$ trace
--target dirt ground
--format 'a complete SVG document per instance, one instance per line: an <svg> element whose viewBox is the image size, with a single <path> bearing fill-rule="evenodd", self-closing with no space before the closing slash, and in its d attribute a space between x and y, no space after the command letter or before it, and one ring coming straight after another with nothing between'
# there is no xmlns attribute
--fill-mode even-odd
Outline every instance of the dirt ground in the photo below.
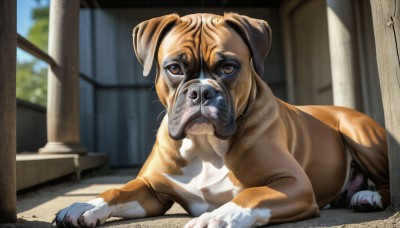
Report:
<svg viewBox="0 0 400 228"><path fill-rule="evenodd" d="M23 227L50 227L53 219L58 210L75 202L85 202L93 198L98 194L107 189L118 187L130 180L134 175L134 171L125 171L115 172L111 175L86 178L80 182L76 183L69 181L59 184L45 187L35 191L19 195L17 204L18 222L14 224L2 224L0 227L8 228ZM298 222L278 225L269 225L268 227L286 228L291 227L341 227L350 228L381 227L400 227L400 213L390 212L389 210L373 213L358 213L345 209L335 209L333 210L322 210L320 217ZM138 227L142 228L147 227L181 227L191 219L181 207L175 204L164 216L141 219L137 219L125 220L117 218L110 218L102 227Z"/></svg>

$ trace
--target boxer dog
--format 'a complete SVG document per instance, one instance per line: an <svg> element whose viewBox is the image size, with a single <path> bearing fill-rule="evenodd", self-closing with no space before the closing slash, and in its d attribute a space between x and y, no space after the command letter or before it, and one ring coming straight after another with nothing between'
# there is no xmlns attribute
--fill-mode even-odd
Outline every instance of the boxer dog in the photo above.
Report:
<svg viewBox="0 0 400 228"><path fill-rule="evenodd" d="M144 66L144 75L148 75L155 61L157 69L156 78L156 91L167 112L158 131L156 141L150 155L137 177L119 189L110 189L87 203L76 203L60 211L55 218L56 226L91 227L101 225L110 217L135 218L163 215L175 202L181 205L187 212L196 217L184 227L248 227L273 223L291 222L319 216L319 209L326 207L349 207L359 211L383 210L389 203L388 159L385 129L367 116L349 108L326 106L293 106L276 98L260 77L263 72L263 62L270 48L271 40L271 31L267 22L228 12L223 17L211 14L195 14L182 17L173 14L144 21L133 29L133 43L135 52L139 60ZM376 185L373 191L366 188L367 177Z"/></svg>

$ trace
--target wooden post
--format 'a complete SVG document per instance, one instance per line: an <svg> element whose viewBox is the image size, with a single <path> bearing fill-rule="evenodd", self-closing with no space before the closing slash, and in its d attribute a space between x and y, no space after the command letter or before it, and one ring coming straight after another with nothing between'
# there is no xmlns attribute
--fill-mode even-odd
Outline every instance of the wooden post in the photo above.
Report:
<svg viewBox="0 0 400 228"><path fill-rule="evenodd" d="M48 73L48 91L47 114L48 144L39 150L40 153L67 154L73 153L78 154L86 154L86 149L80 145L79 112L79 78L78 49L79 1L75 0L53 0L50 4L49 46L49 55L55 60L55 66L49 66Z"/></svg>
<svg viewBox="0 0 400 228"><path fill-rule="evenodd" d="M391 199L392 208L400 210L400 55L399 57L400 49L400 0L370 0L373 22L378 69L384 110L385 122L387 133L389 160Z"/></svg>
<svg viewBox="0 0 400 228"><path fill-rule="evenodd" d="M361 93L358 76L359 74L358 70L357 53L354 49L357 45L356 40L357 40L355 23L354 8L354 1L326 0L327 10L329 45L333 94L334 105L347 107L351 108L362 109L360 100L361 98Z"/></svg>
<svg viewBox="0 0 400 228"><path fill-rule="evenodd" d="M16 222L16 45L17 41L16 30L16 0L0 0L0 19L1 23L0 42L0 223L11 222Z"/></svg>

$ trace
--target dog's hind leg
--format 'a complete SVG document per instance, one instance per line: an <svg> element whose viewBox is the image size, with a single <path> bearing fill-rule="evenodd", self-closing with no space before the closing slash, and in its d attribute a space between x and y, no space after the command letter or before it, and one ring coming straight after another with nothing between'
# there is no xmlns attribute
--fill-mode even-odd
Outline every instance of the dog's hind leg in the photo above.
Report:
<svg viewBox="0 0 400 228"><path fill-rule="evenodd" d="M351 164L349 168L349 174L348 180L341 192L336 198L336 199L331 202L329 206L329 208L347 208L351 207L351 201L353 197L357 192L368 189L368 180L365 174L362 173L358 165L354 161L350 161Z"/></svg>
<svg viewBox="0 0 400 228"><path fill-rule="evenodd" d="M376 191L359 191L352 196L351 205L355 210L362 211L371 211L382 210L387 207L390 202L389 177L386 132L384 128L371 118L363 114L356 111L348 110L350 111L343 112L339 124L339 129L345 142L349 148L350 153L353 159L360 168L361 172L365 174L376 186Z"/></svg>

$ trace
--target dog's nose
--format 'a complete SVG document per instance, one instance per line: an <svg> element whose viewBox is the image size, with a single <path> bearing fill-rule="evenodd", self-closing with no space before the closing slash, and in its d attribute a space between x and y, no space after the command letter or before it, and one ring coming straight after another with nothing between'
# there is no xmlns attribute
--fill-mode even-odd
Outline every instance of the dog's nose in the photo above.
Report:
<svg viewBox="0 0 400 228"><path fill-rule="evenodd" d="M194 85L190 87L188 91L187 96L190 100L196 104L199 104L200 102L204 104L206 101L212 99L214 96L215 98L216 93L215 89L210 85L206 84L201 84L197 85Z"/></svg>

